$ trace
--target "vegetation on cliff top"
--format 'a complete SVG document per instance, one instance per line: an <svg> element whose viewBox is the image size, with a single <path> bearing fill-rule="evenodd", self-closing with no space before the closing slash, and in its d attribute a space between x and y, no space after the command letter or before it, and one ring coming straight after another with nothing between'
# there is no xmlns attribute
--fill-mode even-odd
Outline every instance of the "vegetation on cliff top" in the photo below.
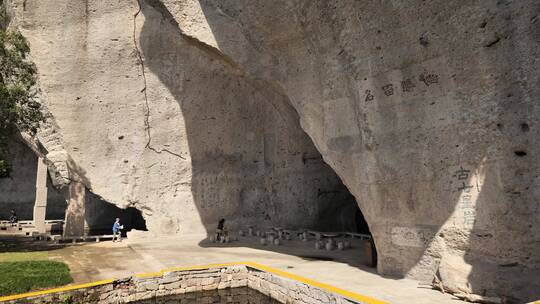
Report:
<svg viewBox="0 0 540 304"><path fill-rule="evenodd" d="M34 135L39 125L44 119L41 109L41 105L36 99L37 92L35 88L37 77L37 71L36 67L28 58L30 49L26 40L20 32L12 29L8 29L5 9L0 1L0 178L10 176L11 167L7 159L7 154L8 142L19 132L27 132Z"/></svg>

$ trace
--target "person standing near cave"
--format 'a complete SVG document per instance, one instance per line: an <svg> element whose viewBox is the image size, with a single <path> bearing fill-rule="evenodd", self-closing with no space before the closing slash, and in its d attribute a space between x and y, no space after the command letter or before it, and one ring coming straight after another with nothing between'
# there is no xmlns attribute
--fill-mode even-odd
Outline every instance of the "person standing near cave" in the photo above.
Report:
<svg viewBox="0 0 540 304"><path fill-rule="evenodd" d="M120 243L121 241L121 229L123 229L123 227L120 223L120 219L118 218L117 217L112 227L113 235L113 241L114 243L117 239Z"/></svg>

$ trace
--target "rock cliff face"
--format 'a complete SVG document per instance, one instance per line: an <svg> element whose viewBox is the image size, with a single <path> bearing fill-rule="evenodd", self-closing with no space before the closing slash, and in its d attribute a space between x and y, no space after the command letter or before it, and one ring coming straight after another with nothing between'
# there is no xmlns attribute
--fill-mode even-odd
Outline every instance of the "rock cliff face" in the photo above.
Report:
<svg viewBox="0 0 540 304"><path fill-rule="evenodd" d="M44 100L56 120L71 161L69 166L94 193L121 207L133 206L143 211L149 229L155 233L201 232L221 216L233 218L237 225L253 223L312 225L318 220L317 211L331 203L319 192L339 188L339 181L327 167L316 159L319 152L355 197L372 231L379 255L378 272L431 280L436 274L448 288L529 300L540 287L540 233L539 106L540 4L536 1L422 1L192 0L53 1L10 0L10 9L15 22L31 42L33 56L39 68ZM316 150L298 125L312 138Z"/></svg>
<svg viewBox="0 0 540 304"><path fill-rule="evenodd" d="M284 94L271 88L265 82L247 77L232 61L223 60L221 54L199 42L182 35L176 25L154 8L130 0L113 4L100 1L89 2L55 1L54 5L37 1L12 1L9 8L14 22L30 40L33 58L39 69L43 101L53 116L54 128L45 128L38 137L51 156L62 155L50 160L52 171L68 180L79 180L96 195L122 208L135 207L143 212L148 230L156 234L189 233L206 233L207 228L214 229L219 218L225 217L234 228L249 225L267 226L314 227L323 219L329 229L343 229L352 224L324 219L328 206L341 202L347 208L353 203L341 181L322 159L311 140L300 127L298 115ZM67 170L54 170L57 166Z"/></svg>

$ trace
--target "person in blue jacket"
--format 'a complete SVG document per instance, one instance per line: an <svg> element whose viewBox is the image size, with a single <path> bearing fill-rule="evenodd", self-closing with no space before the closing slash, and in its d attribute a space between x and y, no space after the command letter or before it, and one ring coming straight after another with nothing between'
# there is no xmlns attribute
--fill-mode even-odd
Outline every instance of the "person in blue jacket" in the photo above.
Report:
<svg viewBox="0 0 540 304"><path fill-rule="evenodd" d="M118 218L117 217L112 227L113 235L113 241L114 243L117 239L120 243L121 241L121 230L123 227L120 223L120 219Z"/></svg>

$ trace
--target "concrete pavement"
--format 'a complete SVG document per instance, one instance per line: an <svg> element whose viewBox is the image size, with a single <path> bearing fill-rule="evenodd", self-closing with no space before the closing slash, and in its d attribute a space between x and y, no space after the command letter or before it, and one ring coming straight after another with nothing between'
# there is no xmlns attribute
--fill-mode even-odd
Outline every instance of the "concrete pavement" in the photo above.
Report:
<svg viewBox="0 0 540 304"><path fill-rule="evenodd" d="M121 243L104 242L64 247L50 252L50 258L64 261L69 265L76 283L84 283L92 281L129 276L138 273L157 271L167 267L200 265L215 263L250 261L259 263L358 293L392 303L416 303L420 304L437 303L464 303L449 295L426 288L420 288L416 280L386 278L377 274L374 268L363 266L365 262L361 241L354 241L352 249L341 251L316 250L312 246L312 242L287 241L281 246L260 245L257 238L244 237L239 241L228 244L218 244L205 241L199 235L180 238L125 240Z"/></svg>

